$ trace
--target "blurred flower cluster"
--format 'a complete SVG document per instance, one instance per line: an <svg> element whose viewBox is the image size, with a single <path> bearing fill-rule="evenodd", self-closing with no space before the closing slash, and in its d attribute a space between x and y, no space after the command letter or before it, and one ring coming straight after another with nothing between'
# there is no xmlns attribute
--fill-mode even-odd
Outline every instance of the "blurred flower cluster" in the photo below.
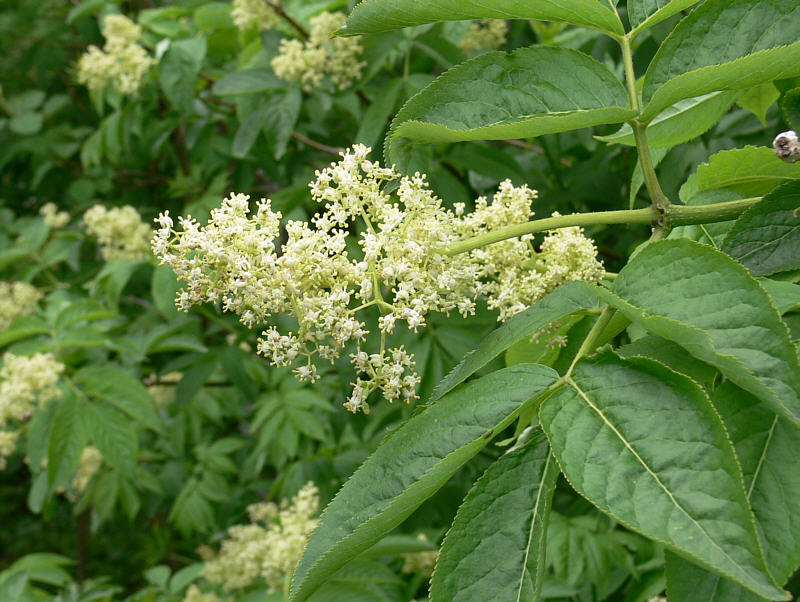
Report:
<svg viewBox="0 0 800 602"><path fill-rule="evenodd" d="M123 15L111 14L104 17L102 30L106 41L103 50L91 44L78 61L77 81L92 90L102 89L112 82L122 94L132 94L138 90L145 75L156 62L139 43L142 33L141 28Z"/></svg>
<svg viewBox="0 0 800 602"><path fill-rule="evenodd" d="M245 31L252 28L256 28L260 31L267 30L274 28L279 21L279 17L275 10L263 0L233 0L233 7L231 12L231 16L235 26L240 30Z"/></svg>
<svg viewBox="0 0 800 602"><path fill-rule="evenodd" d="M97 238L102 257L107 261L137 261L148 257L152 232L151 228L142 221L138 211L133 207L128 205L121 207L109 209L99 204L93 206L85 212L83 219L88 233Z"/></svg>
<svg viewBox="0 0 800 602"><path fill-rule="evenodd" d="M51 399L60 397L61 392L57 385L65 366L49 353L38 353L28 357L5 353L2 359L3 366L0 370L0 430L0 469L5 467L7 457L13 453L20 432L17 428L19 424L31 418L37 408L41 408Z"/></svg>
<svg viewBox="0 0 800 602"><path fill-rule="evenodd" d="M175 300L182 311L197 303L221 303L224 310L236 312L247 327L265 323L273 316L288 314L297 322L296 330L284 331L269 325L259 341L259 350L274 366L297 365L294 372L301 380L314 381L318 374L315 359L334 361L352 344L356 350L349 356L358 376L346 406L351 412L370 410L366 400L377 389L388 401L414 399L419 381L412 357L401 347L387 347L387 338L401 321L412 331L425 326L428 312L473 314L479 296L499 312L501 321L522 310L569 279L599 280L604 273L592 241L577 227L548 233L537 252L530 236L501 242L454 258L441 252L451 243L501 227L529 221L536 192L525 186L516 187L509 181L502 182L491 203L481 196L474 212L467 213L462 203L446 210L419 173L407 177L368 159L369 148L357 144L328 168L316 172L316 180L310 184L312 198L325 207L308 222L290 221L285 224L285 243L275 244L282 234L280 213L272 211L270 200L260 200L253 215L247 195L231 194L204 227L190 217L179 219L181 230L176 230L168 212L158 217L160 227L153 240L153 251L188 285ZM363 313L377 311L380 349L370 352L362 348L369 331ZM388 181L397 184L393 192L387 192Z"/></svg>
<svg viewBox="0 0 800 602"><path fill-rule="evenodd" d="M10 282L0 281L0 332L6 330L14 319L18 317L28 315L32 313L36 304L42 298L42 293L33 286L25 282Z"/></svg>
<svg viewBox="0 0 800 602"><path fill-rule="evenodd" d="M484 50L492 50L501 47L506 41L507 25L505 21L497 19L484 19L472 23L460 44L461 49L467 54Z"/></svg>
<svg viewBox="0 0 800 602"><path fill-rule="evenodd" d="M323 12L309 20L312 26L309 38L306 42L295 39L283 39L280 45L279 54L272 59L271 65L276 75L288 81L298 81L307 92L321 85L325 76L330 76L332 82L340 90L346 89L356 80L360 78L365 62L359 60L363 50L358 36L352 37L330 37L337 30L345 23L346 15L340 12Z"/></svg>
<svg viewBox="0 0 800 602"><path fill-rule="evenodd" d="M229 538L223 541L218 555L206 561L203 576L210 582L222 585L224 591L232 591L246 587L261 578L274 589L282 587L284 579L292 573L300 559L310 534L316 526L318 520L314 517L320 508L319 491L313 483L307 483L290 502L284 499L280 506L270 502L254 504L248 507L248 513L251 523L246 525L236 525L228 529Z"/></svg>
<svg viewBox="0 0 800 602"><path fill-rule="evenodd" d="M59 211L57 205L51 202L47 202L40 208L40 213L43 217L46 224L50 227L56 229L65 227L69 222L71 218L70 214L65 211Z"/></svg>

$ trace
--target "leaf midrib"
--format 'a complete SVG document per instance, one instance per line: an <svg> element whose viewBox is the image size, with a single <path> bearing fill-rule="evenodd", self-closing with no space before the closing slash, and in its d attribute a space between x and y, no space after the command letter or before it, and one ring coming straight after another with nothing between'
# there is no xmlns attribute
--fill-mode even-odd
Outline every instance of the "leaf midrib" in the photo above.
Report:
<svg viewBox="0 0 800 602"><path fill-rule="evenodd" d="M521 595L530 551L539 507L542 496L543 487L542 486L547 477L551 460L553 456L552 451L549 450L540 481L535 503L532 514L533 516L527 540L527 544L519 582L518 590L516 598L516 602L521 602Z"/></svg>

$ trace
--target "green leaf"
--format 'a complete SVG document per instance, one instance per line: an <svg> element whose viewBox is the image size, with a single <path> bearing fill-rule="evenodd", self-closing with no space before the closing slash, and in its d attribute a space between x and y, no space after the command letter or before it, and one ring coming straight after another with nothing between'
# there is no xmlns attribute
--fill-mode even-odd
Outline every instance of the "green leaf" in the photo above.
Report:
<svg viewBox="0 0 800 602"><path fill-rule="evenodd" d="M25 570L12 575L0 584L0 598L7 602L22 602L27 598L23 595L26 593L28 584L28 574Z"/></svg>
<svg viewBox="0 0 800 602"><path fill-rule="evenodd" d="M258 93L273 90L287 88L287 82L275 76L271 70L263 69L233 72L223 77L214 84L213 89L214 94L221 97Z"/></svg>
<svg viewBox="0 0 800 602"><path fill-rule="evenodd" d="M650 147L654 148L671 147L693 139L712 128L735 102L740 93L736 91L718 91L694 98L681 100L658 115L647 127L647 140ZM625 123L616 133L606 136L595 136L596 139L609 143L623 144L629 146L636 146L631 126Z"/></svg>
<svg viewBox="0 0 800 602"><path fill-rule="evenodd" d="M623 358L638 357L645 357L658 361L675 371L688 376L704 387L711 388L718 374L717 370L708 364L699 361L678 344L674 342L652 334L648 334L632 342L617 349L617 353Z"/></svg>
<svg viewBox="0 0 800 602"><path fill-rule="evenodd" d="M568 384L542 403L539 417L561 468L573 487L603 511L626 526L709 568L771 599L787 599L768 574L737 459L722 422L704 392L692 380L651 360L639 358L624 360L609 352L578 363Z"/></svg>
<svg viewBox="0 0 800 602"><path fill-rule="evenodd" d="M768 110L780 96L780 92L772 82L768 82L752 88L746 92L738 99L737 103L740 107L750 111L759 118L763 125L767 126L766 115Z"/></svg>
<svg viewBox="0 0 800 602"><path fill-rule="evenodd" d="M261 132L261 125L264 120L264 106L259 106L242 118L237 129L232 142L231 153L235 158L242 158L247 155Z"/></svg>
<svg viewBox="0 0 800 602"><path fill-rule="evenodd" d="M629 20L635 31L639 32L656 24L696 4L700 0L628 0L627 4Z"/></svg>
<svg viewBox="0 0 800 602"><path fill-rule="evenodd" d="M789 312L800 308L800 286L792 282L782 281L765 278L759 278L759 282L769 294L772 298L780 314L783 315Z"/></svg>
<svg viewBox="0 0 800 602"><path fill-rule="evenodd" d="M0 347L7 345L12 342L40 334L45 334L50 332L50 327L42 318L35 316L25 316L15 319L6 331L0 332Z"/></svg>
<svg viewBox="0 0 800 602"><path fill-rule="evenodd" d="M747 196L760 196L769 192L782 183L800 179L800 163L787 163L779 159L771 148L747 146L743 148L718 152L710 157L708 162L698 166L698 186L700 190L728 188Z"/></svg>
<svg viewBox="0 0 800 602"><path fill-rule="evenodd" d="M122 412L102 402L90 404L87 408L87 420L88 432L91 443L101 452L105 461L111 466L118 469L124 474L132 478L136 465L138 453L138 441L135 428L128 418Z"/></svg>
<svg viewBox="0 0 800 602"><path fill-rule="evenodd" d="M647 246L621 271L613 286L613 293L598 287L595 292L603 300L652 333L679 344L697 358L717 368L733 382L762 399L781 415L800 425L800 368L796 348L769 295L742 265L710 247L685 239L658 241Z"/></svg>
<svg viewBox="0 0 800 602"><path fill-rule="evenodd" d="M71 24L78 20L101 10L106 5L106 0L85 0L71 9L68 14L66 20L66 24Z"/></svg>
<svg viewBox="0 0 800 602"><path fill-rule="evenodd" d="M145 426L159 433L163 432L162 423L155 410L155 403L152 397L141 383L126 372L116 367L109 365L103 366L88 366L78 371L73 378L75 383L90 397L104 400Z"/></svg>
<svg viewBox="0 0 800 602"><path fill-rule="evenodd" d="M191 112L195 96L197 77L204 60L207 48L205 37L172 41L160 62L160 83L165 95L172 106L182 114L187 114Z"/></svg>
<svg viewBox="0 0 800 602"><path fill-rule="evenodd" d="M800 182L792 182L775 189L739 217L723 242L722 250L745 265L754 275L764 276L800 268Z"/></svg>
<svg viewBox="0 0 800 602"><path fill-rule="evenodd" d="M510 53L496 52L486 53L452 68L408 101L394 119L390 134L389 160L394 163L398 154L409 151L403 148L398 139L405 138L417 143L523 138L609 123L619 123L634 116L636 112L628 108L628 97L623 85L605 65L575 50L552 47L526 47Z"/></svg>
<svg viewBox="0 0 800 602"><path fill-rule="evenodd" d="M462 360L437 386L431 395L431 402L440 398L513 345L531 335L544 326L578 312L594 309L598 306L596 297L591 289L583 282L576 281L564 285L549 294L528 309L514 316L487 336L476 349L466 354Z"/></svg>
<svg viewBox="0 0 800 602"><path fill-rule="evenodd" d="M784 583L800 564L800 523L797 505L800 498L800 476L794 468L800 463L800 431L778 417L755 398L726 381L714 392L712 399L728 429L742 467L746 486L769 568L779 582ZM761 600L733 583L706 572L682 559L667 556L667 577L671 595L678 602L717 602ZM694 586L687 588L687 583Z"/></svg>
<svg viewBox="0 0 800 602"><path fill-rule="evenodd" d="M175 299L180 288L177 278L173 270L169 266L161 265L154 268L153 273L151 290L154 304L161 314L168 319L173 319L179 316L180 312L175 305Z"/></svg>
<svg viewBox="0 0 800 602"><path fill-rule="evenodd" d="M72 394L66 394L60 401L54 415L50 435L48 459L48 481L51 489L62 486L69 482L78 466L81 454L87 442L87 435L84 423L84 404Z"/></svg>
<svg viewBox="0 0 800 602"><path fill-rule="evenodd" d="M786 92L781 102L781 111L784 118L794 130L800 130L800 88L795 88Z"/></svg>
<svg viewBox="0 0 800 602"><path fill-rule="evenodd" d="M275 158L278 159L284 155L287 145L298 119L302 102L302 94L298 88L290 88L284 92L269 97L263 108L261 129L272 143Z"/></svg>
<svg viewBox="0 0 800 602"><path fill-rule="evenodd" d="M750 88L772 80L791 77L800 73L800 0L707 0L679 23L658 50L645 75L642 95L646 105L642 113L642 119L648 121L682 98L696 97L717 90L730 90Z"/></svg>
<svg viewBox="0 0 800 602"><path fill-rule="evenodd" d="M8 123L9 129L13 132L19 135L31 135L35 134L41 130L43 123L43 116L39 113L25 113L12 117Z"/></svg>
<svg viewBox="0 0 800 602"><path fill-rule="evenodd" d="M511 450L491 465L466 496L443 543L431 582L430 595L432 600L462 601L471 600L539 600L544 568L544 553L545 537L552 497L559 472L544 434L537 430L527 442Z"/></svg>
<svg viewBox="0 0 800 602"><path fill-rule="evenodd" d="M323 513L319 525L310 538L294 576L291 600L304 601L339 568L374 543L413 512L421 503L436 491L469 459L481 450L492 438L515 419L525 402L543 392L556 381L557 375L552 369L537 365L519 365L492 373L450 394L411 419L394 433L357 469Z"/></svg>
<svg viewBox="0 0 800 602"><path fill-rule="evenodd" d="M345 26L338 33L342 35L356 35L388 31L432 22L489 18L504 19L533 19L565 22L583 26L618 35L624 35L624 29L618 15L603 2L595 0L496 0L490 3L478 0L431 0L424 2L412 0L362 0L352 11Z"/></svg>

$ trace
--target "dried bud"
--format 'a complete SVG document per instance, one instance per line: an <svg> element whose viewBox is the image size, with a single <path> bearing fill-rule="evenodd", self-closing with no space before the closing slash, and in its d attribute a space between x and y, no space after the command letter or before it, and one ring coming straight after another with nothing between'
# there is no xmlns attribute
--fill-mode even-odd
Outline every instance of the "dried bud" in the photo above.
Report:
<svg viewBox="0 0 800 602"><path fill-rule="evenodd" d="M777 156L785 162L794 163L800 159L800 139L795 131L790 130L781 133L775 137L772 144Z"/></svg>

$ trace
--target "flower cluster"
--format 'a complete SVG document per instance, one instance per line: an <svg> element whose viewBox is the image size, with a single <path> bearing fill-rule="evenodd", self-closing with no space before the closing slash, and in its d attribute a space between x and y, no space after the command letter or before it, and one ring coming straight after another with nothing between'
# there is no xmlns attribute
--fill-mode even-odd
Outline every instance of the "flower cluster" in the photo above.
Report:
<svg viewBox="0 0 800 602"><path fill-rule="evenodd" d="M309 20L312 26L309 39L304 43L299 40L282 39L278 55L272 59L271 65L276 75L288 81L298 81L307 92L320 85L327 74L339 91L349 87L353 81L360 78L362 69L366 63L359 60L362 50L359 37L337 37L331 38L331 34L337 30L344 24L346 17L343 13L323 12Z"/></svg>
<svg viewBox="0 0 800 602"><path fill-rule="evenodd" d="M461 49L467 54L483 50L490 50L500 48L506 41L507 25L505 21L496 19L485 19L472 23L460 44Z"/></svg>
<svg viewBox="0 0 800 602"><path fill-rule="evenodd" d="M80 496L85 490L92 478L100 469L103 463L103 454L96 448L90 445L84 448L81 455L77 471L71 483L74 496Z"/></svg>
<svg viewBox="0 0 800 602"><path fill-rule="evenodd" d="M528 307L560 285L572 280L600 281L604 274L603 266L596 258L597 251L592 240L584 236L581 227L570 227L548 232L537 253L533 243L533 234L492 244L470 252L471 258L480 269L481 289L489 307L499 311L499 320L503 321ZM457 226L459 233L465 238L482 234L500 228L529 221L534 214L530 205L538 194L526 186L516 187L507 179L501 183L490 204L485 197L477 198L475 211L465 216L462 204L455 209L461 218Z"/></svg>
<svg viewBox="0 0 800 602"><path fill-rule="evenodd" d="M402 572L407 574L420 573L428 577L432 576L439 554L439 550L403 554L404 563L402 567ZM416 538L420 541L427 542L428 540L424 534L419 534Z"/></svg>
<svg viewBox="0 0 800 602"><path fill-rule="evenodd" d="M3 366L0 370L0 428L5 429L0 431L0 470L6 466L5 458L13 454L20 430L5 430L11 421L21 422L31 417L36 409L37 405L42 406L49 400L60 396L61 392L57 387L57 383L66 366L56 361L52 354L38 353L30 357L18 356L7 352L3 356Z"/></svg>
<svg viewBox="0 0 800 602"><path fill-rule="evenodd" d="M527 307L560 284L575 279L597 280L604 275L592 242L576 227L548 233L537 253L532 243L532 235L499 243L453 258L439 251L464 238L529 220L535 191L503 182L491 202L479 197L474 213L465 214L463 203L446 210L419 173L407 178L368 159L369 149L358 144L329 167L318 172L310 186L312 198L325 207L308 222L290 221L285 225L285 243L276 244L281 232L281 214L272 210L270 201L261 199L252 215L248 196L234 193L212 212L210 222L203 227L190 217L178 218L183 231L174 230L172 217L163 213L157 220L160 226L152 243L154 252L188 284L175 301L183 311L198 303L220 303L225 311L234 311L247 326L265 323L272 316L287 314L295 319L297 328L287 331L271 325L263 332L257 350L276 366L299 365L294 371L299 379L313 382L318 376L317 358L333 362L351 345L356 349L349 357L358 375L346 409L368 412L367 398L378 389L387 400L415 398L419 380L412 357L401 347L387 347L387 339L401 322L413 331L425 326L428 312L473 314L477 297L484 296L489 306L499 310L501 321ZM368 329L361 312L380 312L377 324L381 347L376 353L364 349ZM346 244L352 231L358 232L358 246ZM393 181L397 189L388 194L385 183Z"/></svg>
<svg viewBox="0 0 800 602"><path fill-rule="evenodd" d="M112 82L122 94L132 94L138 90L145 75L156 62L138 42L141 38L141 28L123 15L113 14L105 16L103 23L103 32L106 42L102 50L94 45L89 46L85 54L79 59L77 81L92 90L101 89Z"/></svg>
<svg viewBox="0 0 800 602"><path fill-rule="evenodd" d="M102 257L107 261L137 261L145 258L149 255L150 241L152 231L149 226L142 221L140 216L134 207L128 205L118 208L107 209L104 205L97 204L86 211L83 218L88 233L96 237L99 243Z"/></svg>
<svg viewBox="0 0 800 602"><path fill-rule="evenodd" d="M263 0L233 0L233 6L231 14L234 25L241 31L245 31L254 27L261 31L274 28L278 23L280 19L276 11Z"/></svg>
<svg viewBox="0 0 800 602"><path fill-rule="evenodd" d="M70 214L65 211L58 212L58 206L51 202L48 202L40 208L40 213L44 218L44 222L50 227L56 229L65 227L69 222L71 218Z"/></svg>
<svg viewBox="0 0 800 602"><path fill-rule="evenodd" d="M210 582L221 584L226 591L241 589L261 578L273 587L279 585L285 576L293 572L303 553L308 537L316 526L317 520L314 516L319 510L319 491L313 483L309 483L299 491L290 504L284 499L279 508L275 503L259 503L247 508L252 524L232 526L228 531L229 538L223 541L219 555L206 562L202 575Z"/></svg>
<svg viewBox="0 0 800 602"><path fill-rule="evenodd" d="M0 281L0 332L6 330L14 319L18 317L28 315L32 313L37 302L41 299L42 295L34 286L24 282L10 282Z"/></svg>

